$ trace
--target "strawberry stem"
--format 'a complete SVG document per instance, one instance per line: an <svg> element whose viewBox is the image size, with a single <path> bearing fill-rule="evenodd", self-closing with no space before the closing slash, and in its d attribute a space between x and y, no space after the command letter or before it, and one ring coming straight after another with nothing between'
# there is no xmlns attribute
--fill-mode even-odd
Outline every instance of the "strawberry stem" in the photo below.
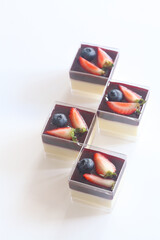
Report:
<svg viewBox="0 0 160 240"><path fill-rule="evenodd" d="M71 134L72 140L73 142L77 142L78 141L76 136L74 135L76 134L83 133L87 131L87 129L85 128L75 128L77 129L72 128L71 130Z"/></svg>
<svg viewBox="0 0 160 240"><path fill-rule="evenodd" d="M114 172L108 171L104 177L104 178L111 177L111 178L115 176L116 176L118 175Z"/></svg>
<svg viewBox="0 0 160 240"><path fill-rule="evenodd" d="M76 128L75 131L75 133L83 133L87 131L87 129L85 128Z"/></svg>
<svg viewBox="0 0 160 240"><path fill-rule="evenodd" d="M144 105L138 102L142 100L141 99L139 100L137 100L137 108L135 112L137 115L140 115L141 110L141 106ZM144 100L142 98L143 102Z"/></svg>
<svg viewBox="0 0 160 240"><path fill-rule="evenodd" d="M140 113L140 109L137 109L136 112L137 115L141 114Z"/></svg>
<svg viewBox="0 0 160 240"><path fill-rule="evenodd" d="M75 129L73 127L71 130L71 134L72 140L73 142L77 142L77 137L75 135Z"/></svg>
<svg viewBox="0 0 160 240"><path fill-rule="evenodd" d="M103 68L111 68L115 65L113 63L109 61L105 61L104 66L103 64Z"/></svg>
<svg viewBox="0 0 160 240"><path fill-rule="evenodd" d="M140 104L141 107L146 101L142 98L136 101L136 102Z"/></svg>

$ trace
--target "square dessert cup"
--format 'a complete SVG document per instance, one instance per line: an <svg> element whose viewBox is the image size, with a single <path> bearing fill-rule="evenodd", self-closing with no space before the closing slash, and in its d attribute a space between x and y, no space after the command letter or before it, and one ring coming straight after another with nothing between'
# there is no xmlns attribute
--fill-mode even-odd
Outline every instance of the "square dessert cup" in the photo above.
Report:
<svg viewBox="0 0 160 240"><path fill-rule="evenodd" d="M126 164L126 155L119 153L106 150L92 146L86 145L81 150L77 158L77 160L74 164L69 180L69 184L71 195L72 201L77 201L102 210L106 212L110 212L112 210L118 195L122 181L124 171ZM80 169L79 164L85 160L83 159L91 159L94 164L93 168L90 169L90 173L85 173L86 167L83 173L82 169ZM109 173L112 173L108 171L114 168L115 176L110 174L106 177L102 176L102 168ZM102 183L107 181L107 186ZM107 164L109 160L109 165ZM109 181L109 186L108 184Z"/></svg>
<svg viewBox="0 0 160 240"><path fill-rule="evenodd" d="M132 141L136 139L139 133L139 125L141 121L144 110L148 101L149 93L149 88L138 85L127 83L116 81L111 81L106 85L106 89L104 91L97 113L97 118L98 126L100 131L109 135ZM110 106L108 102L112 102L113 105L115 104L115 103L108 99L108 95L113 89L120 90L120 88L126 91L126 94L122 93L122 98L121 102L127 103L127 106L130 105L130 108L134 108L136 104L138 109L133 111L131 110L132 113L128 115L125 113L123 113L122 109L118 109L118 113L115 107L115 106ZM136 100L132 101L131 99L137 98L137 94L141 99L140 100ZM140 101L140 105L136 102ZM130 91L128 97L128 90ZM116 102L120 102L118 101L116 100ZM126 90L127 87L127 92Z"/></svg>
<svg viewBox="0 0 160 240"><path fill-rule="evenodd" d="M119 53L117 49L115 49L107 47L100 47L95 45L85 44L81 44L80 48L78 50L76 55L69 72L70 77L71 81L71 88L73 93L78 93L92 97L100 98L104 90L106 84L109 78L111 78L118 60ZM98 62L97 57L99 48L109 55L113 62L113 66L111 67L105 68L105 73L102 77L102 75L96 75L87 71L82 67L80 63L79 58L81 56L82 50L87 47L94 49L96 55L92 61L89 61L92 63L97 66L98 66Z"/></svg>
<svg viewBox="0 0 160 240"><path fill-rule="evenodd" d="M92 110L77 106L60 102L56 102L48 118L44 128L42 132L42 140L45 151L47 155L53 155L58 156L65 159L75 159L77 156L83 145L87 143L87 142L91 143L94 132L93 131L96 119L96 114L94 110ZM53 119L56 114L64 114L67 120L65 126L57 126ZM85 124L87 130L81 132L73 132L77 130L81 129L76 128L75 124ZM72 138L72 134L74 133L74 137ZM58 135L56 134L58 130Z"/></svg>

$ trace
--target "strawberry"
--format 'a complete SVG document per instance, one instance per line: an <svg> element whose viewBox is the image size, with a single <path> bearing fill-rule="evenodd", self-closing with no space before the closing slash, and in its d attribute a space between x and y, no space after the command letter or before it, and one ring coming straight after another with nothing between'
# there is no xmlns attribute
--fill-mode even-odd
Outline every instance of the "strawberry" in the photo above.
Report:
<svg viewBox="0 0 160 240"><path fill-rule="evenodd" d="M111 162L105 157L101 154L99 153L95 153L94 156L94 160L96 172L101 176L104 177L109 177L116 176L116 168L112 162Z"/></svg>
<svg viewBox="0 0 160 240"><path fill-rule="evenodd" d="M64 128L60 128L49 130L44 133L46 133L50 135L66 139L76 141L76 137L74 135L74 129L70 127L66 127Z"/></svg>
<svg viewBox="0 0 160 240"><path fill-rule="evenodd" d="M88 72L95 75L100 75L98 76L102 75L106 74L104 73L106 72L101 69L97 67L97 66L83 58L83 57L80 56L79 59L80 65Z"/></svg>
<svg viewBox="0 0 160 240"><path fill-rule="evenodd" d="M76 108L71 108L69 117L70 117L71 122L72 126L76 129L76 133L80 132L84 132L87 131L88 128L86 123L83 118L79 112Z"/></svg>
<svg viewBox="0 0 160 240"><path fill-rule="evenodd" d="M108 105L110 109L119 114L129 115L135 112L139 112L140 104L138 103L133 103L119 102L107 101L107 105Z"/></svg>
<svg viewBox="0 0 160 240"><path fill-rule="evenodd" d="M120 85L119 86L120 90L121 90L125 97L128 102L138 102L143 98L141 96L131 90L124 86Z"/></svg>
<svg viewBox="0 0 160 240"><path fill-rule="evenodd" d="M98 66L101 68L111 68L113 65L113 61L111 57L103 50L100 48L98 48Z"/></svg>
<svg viewBox="0 0 160 240"><path fill-rule="evenodd" d="M83 175L84 178L90 182L97 185L104 187L110 188L114 189L113 188L115 184L115 181L112 179L105 179L98 176L91 174L87 174L87 173Z"/></svg>

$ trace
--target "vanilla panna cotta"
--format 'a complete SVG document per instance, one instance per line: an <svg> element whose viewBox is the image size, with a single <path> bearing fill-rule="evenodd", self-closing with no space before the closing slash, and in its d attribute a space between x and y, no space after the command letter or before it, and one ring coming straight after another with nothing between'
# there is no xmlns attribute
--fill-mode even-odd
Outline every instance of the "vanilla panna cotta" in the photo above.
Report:
<svg viewBox="0 0 160 240"><path fill-rule="evenodd" d="M81 44L80 48L79 48L75 58L69 72L70 77L71 81L71 88L73 93L80 93L87 96L91 96L93 97L100 98L104 90L106 84L108 80L112 75L116 66L118 58L119 55L118 50L110 48L99 47L94 45L85 44Z"/></svg>
<svg viewBox="0 0 160 240"><path fill-rule="evenodd" d="M80 152L76 162L72 170L71 175L69 179L69 184L71 195L73 201L78 201L89 206L95 207L103 210L109 212L112 210L119 191L121 181L126 164L126 156L122 154L109 151L91 146L85 146Z"/></svg>
<svg viewBox="0 0 160 240"><path fill-rule="evenodd" d="M105 90L97 112L98 121L99 129L105 132L110 135L130 140L135 140L138 132L140 122L145 108L148 100L149 92L147 88L120 82L115 82L110 81L107 85Z"/></svg>
<svg viewBox="0 0 160 240"><path fill-rule="evenodd" d="M45 151L48 154L60 156L66 159L71 159L76 158L83 145L87 142L91 142L94 131L93 132L96 116L95 111L80 107L78 107L73 105L62 103L57 102L54 107L46 123L42 133L42 139Z"/></svg>

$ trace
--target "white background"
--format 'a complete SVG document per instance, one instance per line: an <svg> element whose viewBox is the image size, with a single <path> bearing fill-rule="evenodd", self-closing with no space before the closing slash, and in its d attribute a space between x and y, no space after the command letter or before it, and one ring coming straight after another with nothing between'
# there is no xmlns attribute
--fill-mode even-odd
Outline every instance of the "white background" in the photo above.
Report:
<svg viewBox="0 0 160 240"><path fill-rule="evenodd" d="M147 1L107 0L91 1L83 0L79 1L29 0L0 0L0 120L0 144L1 148L0 159L0 239L5 240L37 240L56 239L60 240L81 239L116 239L130 240L135 239L156 240L160 238L160 196L159 192L160 174L159 126L160 120L159 108L160 78L159 70L160 42L160 24L159 1ZM71 204L67 182L68 177L72 163L53 160L44 158L43 147L41 141L41 131L51 108L56 100L77 104L93 108L98 107L98 102L94 100L71 96L69 85L69 79L68 72L76 52L81 42L85 42L118 48L120 52L120 56L113 78L124 81L138 83L150 87L151 92L143 120L143 132L136 142L125 142L97 135L94 141L95 145L128 154L128 161L124 184L113 212L108 214L77 204Z"/></svg>

